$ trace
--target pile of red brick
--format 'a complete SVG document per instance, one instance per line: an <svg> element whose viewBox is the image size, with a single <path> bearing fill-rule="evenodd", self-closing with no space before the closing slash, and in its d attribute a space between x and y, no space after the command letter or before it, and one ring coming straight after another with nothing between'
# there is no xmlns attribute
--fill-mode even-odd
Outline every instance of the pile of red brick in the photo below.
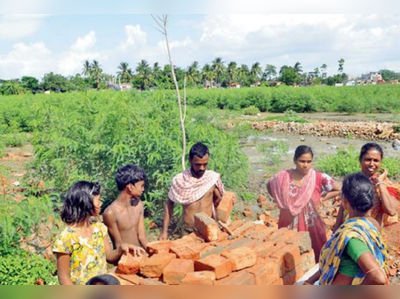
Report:
<svg viewBox="0 0 400 299"><path fill-rule="evenodd" d="M115 275L119 278L123 284L146 285L162 284L175 285L289 285L293 284L315 265L314 253L311 247L311 241L308 233L299 233L286 229L280 230L251 222L237 221L228 226L228 230L204 214L195 214L195 223L197 232L174 241L162 241L149 244L147 249L149 256L140 258L129 255L122 258Z"/></svg>

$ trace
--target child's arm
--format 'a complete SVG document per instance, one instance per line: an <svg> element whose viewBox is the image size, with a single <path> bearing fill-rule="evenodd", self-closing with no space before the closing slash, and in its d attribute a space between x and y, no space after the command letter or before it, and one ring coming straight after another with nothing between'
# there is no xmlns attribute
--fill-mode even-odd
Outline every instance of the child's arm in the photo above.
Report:
<svg viewBox="0 0 400 299"><path fill-rule="evenodd" d="M73 285L73 284L70 278L70 258L69 254L57 253L56 252L57 260L57 265L58 279L61 285Z"/></svg>
<svg viewBox="0 0 400 299"><path fill-rule="evenodd" d="M165 204L165 208L163 226L163 230L161 235L159 239L162 240L167 240L168 236L168 229L173 213L174 206L174 202L168 199L167 203Z"/></svg>
<svg viewBox="0 0 400 299"><path fill-rule="evenodd" d="M147 245L148 241L146 236L146 232L144 218L144 208L143 204L141 204L142 206L140 218L138 228L138 237L141 244L144 248L147 248Z"/></svg>
<svg viewBox="0 0 400 299"><path fill-rule="evenodd" d="M132 251L135 256L140 256L144 254L145 252L142 248L129 244L121 244L118 248L113 250L111 247L110 243L108 242L108 238L104 238L104 242L106 258L107 262L111 264L117 263L120 259L123 254L127 254Z"/></svg>
<svg viewBox="0 0 400 299"><path fill-rule="evenodd" d="M113 243L114 247L114 249L117 249L122 243L122 239L118 228L116 215L112 209L108 209L104 212L103 216L104 224L107 226L109 234Z"/></svg>

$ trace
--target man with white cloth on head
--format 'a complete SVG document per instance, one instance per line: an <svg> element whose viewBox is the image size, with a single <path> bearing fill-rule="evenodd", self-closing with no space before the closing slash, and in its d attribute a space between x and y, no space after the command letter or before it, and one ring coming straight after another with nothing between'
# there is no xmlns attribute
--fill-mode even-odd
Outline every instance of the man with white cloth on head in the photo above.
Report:
<svg viewBox="0 0 400 299"><path fill-rule="evenodd" d="M194 215L202 212L215 219L215 211L221 201L224 191L224 187L219 173L207 169L210 155L208 147L204 144L199 142L192 147L189 154L189 160L191 167L174 177L172 183L168 196L169 198L165 206L164 223L163 230L159 240L166 240L168 237L168 228L170 224L173 213L174 205L179 204L183 205L183 212L184 230L189 233L194 231Z"/></svg>

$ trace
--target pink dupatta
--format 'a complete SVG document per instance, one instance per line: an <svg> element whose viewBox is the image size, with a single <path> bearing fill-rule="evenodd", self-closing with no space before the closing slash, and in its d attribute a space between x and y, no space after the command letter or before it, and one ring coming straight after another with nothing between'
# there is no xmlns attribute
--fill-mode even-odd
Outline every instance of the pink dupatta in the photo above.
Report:
<svg viewBox="0 0 400 299"><path fill-rule="evenodd" d="M313 196L316 185L316 178L317 172L312 168L304 178L303 185L297 197L293 198L290 195L290 171L281 171L274 177L270 181L270 188L272 197L276 200L279 208L282 209L289 210L293 216L300 214L307 205Z"/></svg>

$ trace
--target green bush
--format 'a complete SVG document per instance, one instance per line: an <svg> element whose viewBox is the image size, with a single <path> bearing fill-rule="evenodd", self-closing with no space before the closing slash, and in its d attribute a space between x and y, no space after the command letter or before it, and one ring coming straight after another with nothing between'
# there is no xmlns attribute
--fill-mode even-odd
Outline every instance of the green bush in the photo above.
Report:
<svg viewBox="0 0 400 299"><path fill-rule="evenodd" d="M251 107L248 107L244 109L243 110L244 115L247 115L252 116L256 115L261 112L260 111L259 108L258 108L254 106L249 106Z"/></svg>
<svg viewBox="0 0 400 299"><path fill-rule="evenodd" d="M350 147L345 149L339 149L336 154L332 155L324 155L318 160L316 164L318 169L328 174L335 176L344 176L353 173L361 171L360 167L359 158L359 152L354 149L354 147ZM389 176L391 178L396 179L400 177L400 159L392 157L387 157L383 159L382 167L388 170Z"/></svg>
<svg viewBox="0 0 400 299"><path fill-rule="evenodd" d="M55 263L36 255L29 255L28 253L20 251L16 254L3 256L0 256L0 285L34 285L39 278L47 285L54 285L58 284L56 273Z"/></svg>
<svg viewBox="0 0 400 299"><path fill-rule="evenodd" d="M43 97L35 103L35 108L38 113L32 142L34 146L36 159L34 163L35 176L48 180L59 190L66 190L74 181L84 179L101 182L104 188L103 197L106 206L117 197L117 190L114 180L116 170L125 164L134 163L142 167L149 175L149 183L144 196L147 215L157 221L161 219L163 212L163 202L167 197L167 193L173 176L181 171L181 146L182 138L180 128L178 106L171 94L157 93L143 97L140 93L93 92L85 94L66 94L55 97ZM210 147L211 155L210 168L221 173L223 181L228 189L238 190L244 188L247 180L248 164L247 159L240 149L237 138L217 128L212 122L214 115L203 110L189 109L186 121L187 154L191 146L198 141L204 142Z"/></svg>
<svg viewBox="0 0 400 299"><path fill-rule="evenodd" d="M25 133L10 133L12 134L8 134L1 136L6 147L20 147L24 145L27 141L27 138Z"/></svg>
<svg viewBox="0 0 400 299"><path fill-rule="evenodd" d="M0 158L4 157L6 154L6 147L3 140L1 138L0 141Z"/></svg>

